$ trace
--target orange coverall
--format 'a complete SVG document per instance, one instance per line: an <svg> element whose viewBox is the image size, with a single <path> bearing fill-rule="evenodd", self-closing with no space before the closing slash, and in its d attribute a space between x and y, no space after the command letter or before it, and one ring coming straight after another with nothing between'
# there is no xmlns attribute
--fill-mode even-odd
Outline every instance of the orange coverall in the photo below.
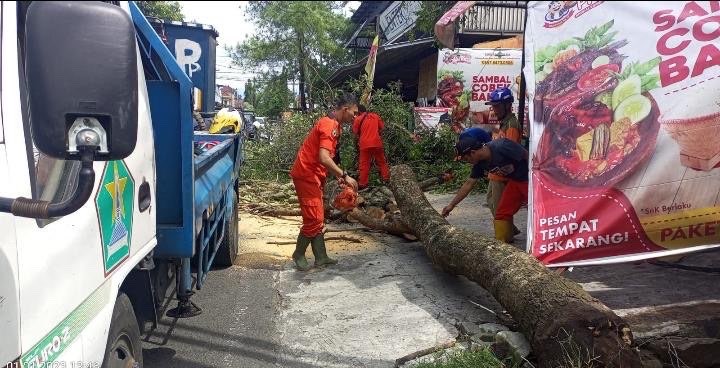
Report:
<svg viewBox="0 0 720 368"><path fill-rule="evenodd" d="M340 133L340 126L337 121L326 116L318 120L305 139L298 152L296 159L290 172L298 198L303 220L303 224L300 231L302 235L312 238L321 233L324 226L323 190L327 173L326 169L319 160L320 147L329 150L330 157L334 156Z"/></svg>
<svg viewBox="0 0 720 368"><path fill-rule="evenodd" d="M384 152L383 144L380 133L384 127L384 123L378 114L371 112L365 112L356 116L353 122L352 132L359 137L359 176L358 185L362 188L368 185L371 162L374 159L379 169L381 177L384 181L388 181L390 177L389 171Z"/></svg>

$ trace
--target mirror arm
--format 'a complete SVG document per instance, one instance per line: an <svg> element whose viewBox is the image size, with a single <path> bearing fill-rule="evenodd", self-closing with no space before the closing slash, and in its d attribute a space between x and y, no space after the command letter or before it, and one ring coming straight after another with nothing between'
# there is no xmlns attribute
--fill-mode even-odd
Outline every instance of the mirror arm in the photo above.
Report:
<svg viewBox="0 0 720 368"><path fill-rule="evenodd" d="M93 191L95 175L93 168L93 163L97 146L78 146L81 154L81 169L79 174L78 185L72 196L68 199L59 203L52 203L48 201L36 200L20 197L14 199L8 198L0 198L0 212L9 212L16 216L40 219L45 219L67 215L76 211L86 203Z"/></svg>

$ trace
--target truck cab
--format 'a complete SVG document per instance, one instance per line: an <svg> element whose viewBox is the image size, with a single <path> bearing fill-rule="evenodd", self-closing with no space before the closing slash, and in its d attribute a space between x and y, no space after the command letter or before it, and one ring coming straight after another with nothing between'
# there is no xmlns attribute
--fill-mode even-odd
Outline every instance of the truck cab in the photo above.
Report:
<svg viewBox="0 0 720 368"><path fill-rule="evenodd" d="M0 254L0 363L12 367L142 367L141 332L156 325L165 291L175 282L180 303L167 313L180 318L198 315L202 309L189 300L194 291L201 288L213 263L231 264L237 253L237 185L243 138L238 134L215 135L193 131L193 84L133 2L1 2L0 77ZM212 141L211 147L198 153L194 147Z"/></svg>

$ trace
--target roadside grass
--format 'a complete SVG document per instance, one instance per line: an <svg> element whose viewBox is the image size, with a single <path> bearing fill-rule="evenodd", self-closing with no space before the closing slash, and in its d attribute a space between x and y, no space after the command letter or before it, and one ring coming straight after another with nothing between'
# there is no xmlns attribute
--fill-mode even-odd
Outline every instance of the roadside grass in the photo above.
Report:
<svg viewBox="0 0 720 368"><path fill-rule="evenodd" d="M495 356L490 349L487 348L474 351L468 350L449 352L444 351L433 354L434 362L422 362L411 366L414 368L519 368L523 363L512 360L502 361Z"/></svg>
<svg viewBox="0 0 720 368"><path fill-rule="evenodd" d="M562 328L562 333L564 333L565 337L559 340L563 354L563 363L557 368L596 368L600 367L599 357L595 356L595 354L586 348L581 347L575 340L571 333Z"/></svg>

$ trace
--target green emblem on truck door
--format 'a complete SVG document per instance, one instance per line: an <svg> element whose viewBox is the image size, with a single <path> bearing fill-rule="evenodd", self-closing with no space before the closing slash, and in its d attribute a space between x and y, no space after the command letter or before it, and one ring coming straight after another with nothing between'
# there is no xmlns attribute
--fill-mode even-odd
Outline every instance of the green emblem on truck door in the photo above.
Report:
<svg viewBox="0 0 720 368"><path fill-rule="evenodd" d="M124 161L111 161L107 163L101 178L101 183L96 198L96 205L101 233L104 267L106 276L129 256L132 231L132 223L134 200L134 181Z"/></svg>

